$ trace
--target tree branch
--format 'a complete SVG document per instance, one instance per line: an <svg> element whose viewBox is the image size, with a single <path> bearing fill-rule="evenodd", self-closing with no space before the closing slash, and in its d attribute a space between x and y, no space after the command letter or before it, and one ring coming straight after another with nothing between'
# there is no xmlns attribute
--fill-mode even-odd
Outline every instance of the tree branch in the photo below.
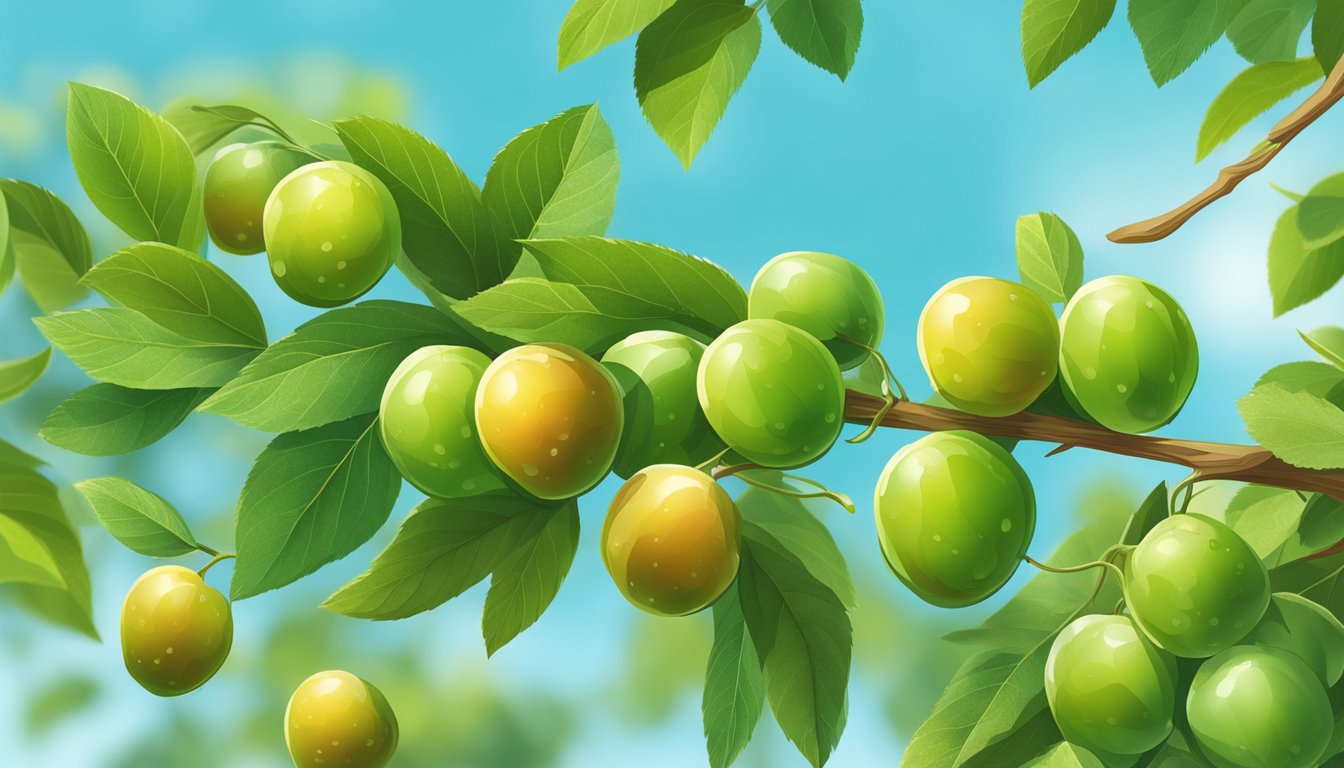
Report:
<svg viewBox="0 0 1344 768"><path fill-rule="evenodd" d="M881 421L881 426L927 432L956 429L966 429L989 435L1078 447L1179 465L1198 471L1202 479L1223 479L1304 491L1320 492L1344 501L1344 471L1304 469L1287 464L1261 447L1118 433L1097 425L1078 420L1025 412L1005 417L983 417L945 408L902 400ZM857 424L870 424L884 403L883 399L850 390L847 394L845 420Z"/></svg>
<svg viewBox="0 0 1344 768"><path fill-rule="evenodd" d="M1215 201L1229 194L1245 179L1265 168L1289 142L1327 111L1344 96L1344 58L1341 58L1320 87L1296 109L1276 125L1269 133L1266 140L1241 161L1222 169L1212 184L1187 202L1165 214L1117 229L1107 236L1109 240L1118 243L1143 243L1156 241L1171 235L1200 211Z"/></svg>

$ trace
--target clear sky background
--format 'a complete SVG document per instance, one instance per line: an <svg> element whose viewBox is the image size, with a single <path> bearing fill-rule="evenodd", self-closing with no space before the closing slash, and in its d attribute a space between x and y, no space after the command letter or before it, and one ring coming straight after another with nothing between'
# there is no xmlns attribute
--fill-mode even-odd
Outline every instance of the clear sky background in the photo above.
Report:
<svg viewBox="0 0 1344 768"><path fill-rule="evenodd" d="M364 90L359 105L379 105L443 146L478 181L495 153L514 134L571 106L598 101L620 147L622 177L612 236L664 243L720 263L746 284L769 256L807 248L839 253L868 269L883 291L888 325L882 348L916 397L929 393L914 348L914 324L925 301L942 283L967 274L1014 278L1013 225L1020 213L1054 210L1075 228L1087 252L1087 278L1126 272L1156 282L1184 304L1198 333L1202 369L1188 407L1162 434L1228 441L1247 440L1234 403L1272 364L1311 357L1294 332L1338 319L1339 292L1272 321L1264 255L1274 222L1287 204L1266 182L1301 191L1344 165L1340 113L1319 120L1263 172L1166 241L1146 246L1112 246L1104 232L1170 208L1209 182L1220 166L1238 159L1287 108L1282 106L1196 167L1195 135L1209 101L1244 64L1225 42L1161 91L1152 84L1121 11L1097 42L1032 92L1019 61L1019 3L870 1L857 65L844 85L794 56L768 31L756 66L689 175L646 125L633 95L631 41L557 73L555 38L568 4L559 0L417 3L287 0L220 3L138 0L116 3L4 2L0 51L0 173L51 187L87 216L103 254L116 243L78 188L65 149L61 110L65 80L84 80L114 87L155 108L188 93L232 95L248 84L263 86L313 115L333 108L353 82ZM453 704L455 691L485 685L505 698L543 694L563 702L579 725L554 762L563 766L704 764L697 685L678 689L666 714L645 727L631 724L619 693L635 637L703 636L704 616L674 630L646 626L612 587L597 557L596 534L615 483L609 481L583 501L584 536L569 581L543 620L486 665L479 633L480 588L433 614L403 622L351 628L359 654L329 660L358 672L362 656L410 652L422 655L441 708L412 716L452 722L468 716ZM373 543L293 587L236 606L237 638L225 679L179 701L159 701L139 690L122 671L115 626L125 588L150 562L119 548L97 528L85 530L103 646L0 612L0 764L31 766L102 766L169 726L173 711L188 712L226 736L254 701L249 680L263 672L257 656L277 622L306 611L363 567L395 528L392 524ZM810 473L859 501L859 515L827 517L860 582L862 663L880 672L854 675L848 728L833 765L893 764L905 738L893 724L906 667L883 659L911 654L912 633L974 622L983 612L948 613L920 607L885 570L873 536L870 493L882 465L912 435L888 431L860 447L839 446ZM227 512L264 437L200 414L163 442L128 459L91 460L62 453L32 436L44 413L86 381L67 361L58 361L42 387L0 410L0 435L48 459L64 481L122 472L173 501L214 540L228 542ZM1017 449L1038 490L1040 522L1033 553L1044 556L1086 511L1074 503L1100 477L1119 478L1135 498L1181 471L1077 450L1045 460L1046 445ZM26 693L72 670L100 682L97 700L44 739L25 735ZM315 313L286 300L267 275L265 261L211 252L211 257L254 293L275 339ZM38 312L21 289L0 296L0 359L32 354L44 343L27 319ZM803 765L769 724L764 724L743 764ZM277 711L273 749L218 753L229 766L284 766ZM370 297L417 299L403 279L387 279ZM701 654L668 662L703 666L703 648L666 643L669 654ZM392 519L399 520L419 498L407 488ZM314 670L292 669L286 688Z"/></svg>

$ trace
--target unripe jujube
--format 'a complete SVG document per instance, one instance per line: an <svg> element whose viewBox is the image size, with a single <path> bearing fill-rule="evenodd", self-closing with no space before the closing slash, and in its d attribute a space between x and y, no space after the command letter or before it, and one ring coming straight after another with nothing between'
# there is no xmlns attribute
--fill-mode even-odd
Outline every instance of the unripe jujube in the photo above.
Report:
<svg viewBox="0 0 1344 768"><path fill-rule="evenodd" d="M147 690L159 696L177 696L198 688L216 673L228 656L233 639L233 623L230 605L222 594L205 583L195 571L176 565L155 567L141 576L131 588L124 603L121 620L121 639L125 665L130 675Z"/></svg>
<svg viewBox="0 0 1344 768"><path fill-rule="evenodd" d="M298 768L328 768L333 765L354 768L382 768L389 763L397 746L400 731L394 712L381 692L373 685L347 672L329 671L316 674L303 681L292 695L285 714L285 737L292 758Z"/></svg>
<svg viewBox="0 0 1344 768"><path fill-rule="evenodd" d="M313 156L291 145L274 141L263 141L249 144L242 143L229 145L219 150L205 174L203 205L206 224L212 240L221 250L238 255L256 254L266 249L263 234L263 213L269 196L282 179L295 170L316 160Z"/></svg>
<svg viewBox="0 0 1344 768"><path fill-rule="evenodd" d="M883 338L884 312L882 298L872 278L854 263L835 255L815 252L793 252L779 255L767 262L754 277L749 293L749 317L753 319L775 319L799 328L820 340L833 355L842 371L851 369L862 363L870 354L866 347L876 348Z"/></svg>

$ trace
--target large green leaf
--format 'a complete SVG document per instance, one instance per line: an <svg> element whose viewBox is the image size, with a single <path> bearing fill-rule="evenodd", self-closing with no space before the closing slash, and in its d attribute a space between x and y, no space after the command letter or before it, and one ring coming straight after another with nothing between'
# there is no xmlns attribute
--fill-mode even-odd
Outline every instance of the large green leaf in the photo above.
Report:
<svg viewBox="0 0 1344 768"><path fill-rule="evenodd" d="M762 31L756 9L747 7L741 0L679 0L639 34L635 66L635 89L644 114L658 135L674 151L687 169L718 123L734 94L741 87L760 49Z"/></svg>
<svg viewBox="0 0 1344 768"><path fill-rule="evenodd" d="M135 311L182 336L204 342L265 348L267 337L261 313L247 292L220 268L195 254L173 246L156 243L143 243L126 248L101 261L84 276L82 282L115 304Z"/></svg>
<svg viewBox="0 0 1344 768"><path fill-rule="evenodd" d="M614 137L596 105L573 108L542 124L528 129L509 142L497 155L487 175L481 196L508 240L604 234L613 214L619 173L619 160Z"/></svg>
<svg viewBox="0 0 1344 768"><path fill-rule="evenodd" d="M1276 384L1258 385L1236 403L1251 437L1287 463L1310 469L1330 469L1344 467L1344 411L1325 398L1310 392L1292 392Z"/></svg>
<svg viewBox="0 0 1344 768"><path fill-rule="evenodd" d="M157 324L139 312L122 308L97 308L62 312L33 320L52 343L93 378L102 382L140 389L171 389L221 386L235 376L260 350L255 344L219 343L188 338Z"/></svg>
<svg viewBox="0 0 1344 768"><path fill-rule="evenodd" d="M352 617L383 620L405 618L436 607L466 591L489 575L516 547L520 532L532 527L535 519L548 519L552 510L512 494L496 494L452 500L430 499L420 504L403 523L391 543L376 557L368 570L342 587L322 604L324 608Z"/></svg>
<svg viewBox="0 0 1344 768"><path fill-rule="evenodd" d="M673 4L676 0L576 0L565 17L559 33L558 50L558 68L563 69L641 30Z"/></svg>
<svg viewBox="0 0 1344 768"><path fill-rule="evenodd" d="M51 350L49 346L40 352L28 357L12 360L0 361L0 403L13 398L27 391L46 371L50 360Z"/></svg>
<svg viewBox="0 0 1344 768"><path fill-rule="evenodd" d="M1093 754L1082 747L1066 742L1061 742L1046 753L1026 764L1025 768L1106 768L1106 764Z"/></svg>
<svg viewBox="0 0 1344 768"><path fill-rule="evenodd" d="M1319 63L1313 56L1291 61L1274 61L1248 67L1231 80L1212 102L1201 125L1197 141L1196 160L1202 160L1255 118L1294 93L1319 80L1324 76Z"/></svg>
<svg viewBox="0 0 1344 768"><path fill-rule="evenodd" d="M91 585L78 534L69 522L54 484L35 471L19 464L0 462L0 583L15 583L38 589L72 609L67 624L95 638L97 634L92 622Z"/></svg>
<svg viewBox="0 0 1344 768"><path fill-rule="evenodd" d="M1298 331L1302 339L1314 350L1338 369L1344 370L1344 328L1333 326L1323 326L1308 332Z"/></svg>
<svg viewBox="0 0 1344 768"><path fill-rule="evenodd" d="M1155 83L1160 86L1171 80L1189 67L1222 36L1232 18L1245 0L1130 0L1128 8L1129 21L1140 43L1149 72Z"/></svg>
<svg viewBox="0 0 1344 768"><path fill-rule="evenodd" d="M463 299L504 280L517 261L517 249L499 236L474 184L444 151L423 136L397 124L367 117L336 121L335 128L355 162L382 180L393 194L401 217L404 253L435 289L453 298Z"/></svg>
<svg viewBox="0 0 1344 768"><path fill-rule="evenodd" d="M1307 361L1279 365L1269 370L1258 379L1256 384L1277 384L1290 391L1309 391L1327 397L1335 387L1344 383L1344 372L1333 365L1317 362Z"/></svg>
<svg viewBox="0 0 1344 768"><path fill-rule="evenodd" d="M763 666L747 628L737 587L733 586L713 605L714 639L708 662L703 693L702 708L708 755L712 768L728 768L747 745L763 711L766 694Z"/></svg>
<svg viewBox="0 0 1344 768"><path fill-rule="evenodd" d="M1082 284L1083 270L1083 251L1077 235L1058 215L1040 212L1020 217L1016 224L1016 249L1018 269L1023 283L1040 293L1048 301L1054 303L1067 302Z"/></svg>
<svg viewBox="0 0 1344 768"><path fill-rule="evenodd" d="M1305 247L1309 249L1317 249L1328 245L1344 237L1344 174L1335 174L1319 182L1313 186L1299 204L1299 213L1297 223Z"/></svg>
<svg viewBox="0 0 1344 768"><path fill-rule="evenodd" d="M80 482L75 485L92 507L100 522L109 533L129 549L146 556L164 558L176 557L197 550L200 546L179 512L163 498L125 479L117 477L103 477Z"/></svg>
<svg viewBox="0 0 1344 768"><path fill-rule="evenodd" d="M741 516L767 530L798 556L814 577L831 589L848 609L857 606L858 597L842 553L827 528L815 515L804 501L752 486L735 499ZM802 489L778 474L769 480L771 485L804 491L813 489Z"/></svg>
<svg viewBox="0 0 1344 768"><path fill-rule="evenodd" d="M1227 35L1238 53L1250 62L1289 61L1296 57L1299 40L1316 10L1317 0L1244 0L1244 6L1232 19L1227 28Z"/></svg>
<svg viewBox="0 0 1344 768"><path fill-rule="evenodd" d="M247 107L226 104L209 106L197 105L184 105L178 109L169 108L164 115L182 134L195 154L201 154L234 132L245 127L260 128L282 137L286 135L274 121L262 114Z"/></svg>
<svg viewBox="0 0 1344 768"><path fill-rule="evenodd" d="M377 410L389 376L406 356L422 347L439 344L476 346L466 332L441 313L427 306L389 301L370 301L324 313L273 344L203 404L199 410L223 415L254 429L282 432L306 429Z"/></svg>
<svg viewBox="0 0 1344 768"><path fill-rule="evenodd" d="M844 80L852 68L862 35L863 15L860 0L767 0L767 6L772 24L782 41L804 59Z"/></svg>
<svg viewBox="0 0 1344 768"><path fill-rule="evenodd" d="M231 586L231 597L236 600L284 586L353 551L371 537L386 520L401 488L401 479L376 434L376 414L368 414L310 430L283 434L274 439L259 455L247 479L238 504L236 541L238 557Z"/></svg>
<svg viewBox="0 0 1344 768"><path fill-rule="evenodd" d="M494 568L483 611L482 629L488 655L492 655L519 634L536 622L552 602L571 567L579 542L580 522L578 504L573 500L561 506L532 514L527 526L515 537L511 551Z"/></svg>
<svg viewBox="0 0 1344 768"><path fill-rule="evenodd" d="M93 456L110 456L128 453L152 444L172 431L215 390L208 388L153 390L132 389L110 384L96 384L75 393L58 406L43 422L39 435L51 444L76 453Z"/></svg>
<svg viewBox="0 0 1344 768"><path fill-rule="evenodd" d="M1034 87L1048 77L1066 60L1086 47L1109 22L1114 12L1115 0L1025 0L1021 19L1022 37L1022 56L1030 87Z"/></svg>
<svg viewBox="0 0 1344 768"><path fill-rule="evenodd" d="M1295 206L1281 214L1271 237L1268 260L1269 282L1276 317L1288 311L1311 301L1330 289L1344 274L1344 240L1334 242L1321 248L1311 249L1304 243L1298 223L1302 208Z"/></svg>
<svg viewBox="0 0 1344 768"><path fill-rule="evenodd" d="M1344 0L1317 0L1317 10L1313 19L1311 35L1314 53L1324 70L1329 71L1336 65L1344 51Z"/></svg>
<svg viewBox="0 0 1344 768"><path fill-rule="evenodd" d="M760 526L746 521L743 528L743 552L738 581L743 613L749 633L766 672L767 696L776 720L787 737L814 766L822 766L838 744L847 716L846 698L852 651L852 626L844 605L831 589L815 577L792 548Z"/></svg>
<svg viewBox="0 0 1344 768"><path fill-rule="evenodd" d="M456 307L463 318L475 326L520 342L537 341L558 342L596 353L634 330L641 330L650 325L646 315L640 312L619 314L611 309L603 309L585 295L582 287L535 278L516 278L487 290Z"/></svg>
<svg viewBox="0 0 1344 768"><path fill-rule="evenodd" d="M1318 552L1334 545L1344 539L1344 502L1322 494L1314 494L1309 499L1302 513L1298 531L1301 547L1310 552Z"/></svg>
<svg viewBox="0 0 1344 768"><path fill-rule="evenodd" d="M92 264L91 244L82 224L66 204L48 190L15 179L0 179L0 189L5 199L10 222L10 251L13 261L5 270L17 269L26 289L43 312L55 311L83 298L88 292L78 281Z"/></svg>
<svg viewBox="0 0 1344 768"><path fill-rule="evenodd" d="M201 237L195 159L190 147L179 132L163 118L114 92L71 82L67 115L67 140L74 169L89 198L107 218L136 240L161 242L194 249Z"/></svg>
<svg viewBox="0 0 1344 768"><path fill-rule="evenodd" d="M1229 503L1226 513L1226 521L1255 551L1262 560L1268 559L1295 536L1306 505L1302 497L1295 491L1256 485L1248 485L1238 490Z"/></svg>

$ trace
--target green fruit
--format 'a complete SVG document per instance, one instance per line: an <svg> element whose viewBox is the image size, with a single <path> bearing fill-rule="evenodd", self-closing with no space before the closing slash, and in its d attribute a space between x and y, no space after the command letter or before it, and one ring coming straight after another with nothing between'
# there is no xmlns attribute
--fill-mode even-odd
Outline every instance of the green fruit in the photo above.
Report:
<svg viewBox="0 0 1344 768"><path fill-rule="evenodd" d="M941 607L962 607L980 602L1001 588L1021 564L1035 528L1035 500L1031 483L1016 459L999 445L976 433L965 431L931 433L897 451L883 470L876 487L874 505L880 546L889 566L901 581L925 601Z"/></svg>
<svg viewBox="0 0 1344 768"><path fill-rule="evenodd" d="M1126 616L1086 615L1074 621L1055 638L1045 667L1045 688L1050 707L1062 734L1068 741L1103 753L1138 755L1160 745L1172 731L1176 703L1177 667L1175 657L1152 644Z"/></svg>
<svg viewBox="0 0 1344 768"><path fill-rule="evenodd" d="M530 344L511 349L494 360L482 375L475 398L475 421L483 446L491 461L526 492L540 499L555 500L576 497L599 483L609 472L618 447L623 425L623 411L619 386L608 370L580 350L560 344Z"/></svg>
<svg viewBox="0 0 1344 768"><path fill-rule="evenodd" d="M1221 768L1315 768L1330 742L1334 721L1327 693L1319 678L1300 658L1282 649L1251 646L1235 646L1206 661L1195 676L1187 702L1187 713L1193 736L1207 758Z"/></svg>
<svg viewBox="0 0 1344 768"><path fill-rule="evenodd" d="M1275 593L1265 614L1258 625L1245 638L1244 643L1265 647L1277 647L1291 652L1300 657L1322 680L1327 687L1334 686L1344 675L1344 625L1329 611L1320 605L1297 594L1289 593Z"/></svg>
<svg viewBox="0 0 1344 768"><path fill-rule="evenodd" d="M749 291L749 317L753 319L775 319L799 328L822 341L835 358L842 371L856 367L870 355L865 347L876 348L883 337L884 311L880 292L871 277L854 263L834 255L815 252L794 252L779 255L767 262L756 275ZM860 343L841 340L840 335Z"/></svg>
<svg viewBox="0 0 1344 768"><path fill-rule="evenodd" d="M121 636L124 661L129 674L148 691L160 696L177 696L194 690L210 679L224 663L230 651L233 637L233 623L230 604L220 592L205 584L196 572L179 566L169 565L154 568L141 576L131 588L124 603L121 620Z"/></svg>
<svg viewBox="0 0 1344 768"><path fill-rule="evenodd" d="M972 414L994 417L1011 415L1025 409L1049 387L1057 373L1059 349L1059 327L1051 306L1032 289L1020 284L987 277L965 277L946 284L929 300L919 319L917 338L920 357L933 389L955 407Z"/></svg>
<svg viewBox="0 0 1344 768"><path fill-rule="evenodd" d="M402 362L388 380L381 402L379 428L384 446L404 478L427 495L442 498L472 496L503 488L504 483L485 453L476 432L474 404L477 387L491 359L474 349L456 346L427 346L413 353Z"/></svg>
<svg viewBox="0 0 1344 768"><path fill-rule="evenodd" d="M699 405L696 392L696 374L705 346L682 334L660 331L634 333L608 349L600 362L614 375L623 393L624 428L614 466L617 475L627 479L643 468L659 464L680 464L696 466L723 451L723 443L714 432Z"/></svg>
<svg viewBox="0 0 1344 768"><path fill-rule="evenodd" d="M1111 429L1129 433L1148 432L1169 422L1180 412L1195 382L1198 366L1198 351L1194 332L1184 311L1170 295L1153 285L1133 277L1113 276L1097 279L1083 286L1068 303L1062 315L1060 369L1070 394L1080 408L1099 423Z"/></svg>
<svg viewBox="0 0 1344 768"><path fill-rule="evenodd" d="M660 616L683 616L707 608L732 584L738 572L741 524L738 509L724 490L705 473L685 466L659 465L642 470L630 478L617 493L610 506L601 534L601 552L608 571L625 598L641 609Z"/></svg>
<svg viewBox="0 0 1344 768"><path fill-rule="evenodd" d="M265 241L273 277L280 288L297 301L316 307L330 307L348 303L371 289L390 268L401 248L402 231L399 214L389 190L378 178L352 163L328 161L308 164L282 179L267 201L263 217Z"/></svg>
<svg viewBox="0 0 1344 768"><path fill-rule="evenodd" d="M1225 523L1197 514L1177 514L1163 520L1153 527L1128 557L1125 569L1125 582L1129 607L1137 623L1158 645L1180 657L1201 658L1211 656L1241 641L1262 618L1271 598L1267 571L1252 548Z"/></svg>
<svg viewBox="0 0 1344 768"><path fill-rule="evenodd" d="M327 768L334 766L353 768L381 768L389 763L398 744L399 728L394 712L381 692L371 684L344 671L327 671L313 675L300 684L290 699L286 712L285 738L290 754L297 768Z"/></svg>
<svg viewBox="0 0 1344 768"><path fill-rule="evenodd" d="M773 319L746 320L730 327L707 347L698 369L697 388L699 402L710 424L726 444L747 460L765 467L787 468L805 465L824 455L839 436L843 423L845 393L840 372L834 358L816 338L793 326Z"/></svg>
<svg viewBox="0 0 1344 768"><path fill-rule="evenodd" d="M203 206L206 224L213 242L222 250L237 255L255 254L265 250L263 235L263 213L268 198L279 182L293 171L314 161L314 157L288 144L272 141L263 141L249 144L242 143L229 145L219 150L205 174Z"/></svg>

